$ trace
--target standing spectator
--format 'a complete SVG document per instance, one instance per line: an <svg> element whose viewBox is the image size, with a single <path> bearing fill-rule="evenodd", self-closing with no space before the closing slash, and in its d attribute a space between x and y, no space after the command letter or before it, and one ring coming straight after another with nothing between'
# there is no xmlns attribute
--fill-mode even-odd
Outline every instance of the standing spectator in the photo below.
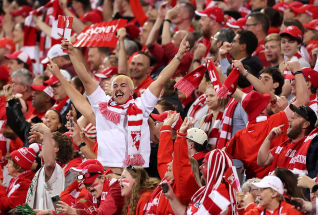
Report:
<svg viewBox="0 0 318 215"><path fill-rule="evenodd" d="M192 20L195 14L194 8L192 4L190 3L185 3L187 2L183 3L180 3L178 4L174 7L168 10L165 19L165 21L173 23L173 24L177 26L174 29L175 32L179 30L183 30L189 32L193 32L194 30L194 28L192 24Z"/></svg>
<svg viewBox="0 0 318 215"><path fill-rule="evenodd" d="M257 56L261 61L263 67L267 67L271 64L266 60L264 50L265 49L264 44L264 40L267 34L270 25L268 17L265 14L258 12L254 13L251 13L248 17L246 23L246 29L254 33L257 38L258 42L258 45L256 49L253 53L253 56Z"/></svg>

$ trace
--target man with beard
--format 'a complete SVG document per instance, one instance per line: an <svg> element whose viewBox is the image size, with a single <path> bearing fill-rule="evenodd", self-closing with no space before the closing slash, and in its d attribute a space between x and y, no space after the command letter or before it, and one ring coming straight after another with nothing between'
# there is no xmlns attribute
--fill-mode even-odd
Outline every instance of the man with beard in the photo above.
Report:
<svg viewBox="0 0 318 215"><path fill-rule="evenodd" d="M317 117L314 111L310 107L306 106L301 106L297 107L291 103L288 108L294 112L289 120L289 127L287 131L287 135L289 139L283 142L278 146L270 150L270 145L273 139L283 134L282 128L283 126L281 125L272 129L265 139L258 153L257 161L258 165L262 166L266 166L271 165L271 169L273 170L278 167L286 168L291 170L296 174L303 173L307 173L306 164L306 157L307 153L309 153L308 149L311 141L307 144L307 137L315 127ZM305 164L299 168L299 163ZM304 150L305 145L309 145L305 148Z"/></svg>

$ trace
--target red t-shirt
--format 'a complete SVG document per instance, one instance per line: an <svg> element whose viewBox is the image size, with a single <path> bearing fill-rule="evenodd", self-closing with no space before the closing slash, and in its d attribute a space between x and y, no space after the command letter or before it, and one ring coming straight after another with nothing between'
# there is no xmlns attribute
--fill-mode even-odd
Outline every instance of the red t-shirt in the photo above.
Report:
<svg viewBox="0 0 318 215"><path fill-rule="evenodd" d="M136 93L137 97L140 97L144 90L148 88L153 81L151 77L149 76L135 88L135 95Z"/></svg>

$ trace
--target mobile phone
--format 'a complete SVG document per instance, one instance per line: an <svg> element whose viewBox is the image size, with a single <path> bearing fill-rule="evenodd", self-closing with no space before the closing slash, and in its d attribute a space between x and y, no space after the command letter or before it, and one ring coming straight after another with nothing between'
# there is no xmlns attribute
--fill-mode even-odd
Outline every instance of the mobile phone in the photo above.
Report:
<svg viewBox="0 0 318 215"><path fill-rule="evenodd" d="M59 213L60 213L58 209L57 202L61 200L59 195L57 195L52 197L51 198L52 202L54 206L56 212Z"/></svg>
<svg viewBox="0 0 318 215"><path fill-rule="evenodd" d="M74 119L71 115L70 120L70 126L73 127L74 127Z"/></svg>
<svg viewBox="0 0 318 215"><path fill-rule="evenodd" d="M167 193L169 189L169 187L167 183L162 183L161 185L162 191L163 193Z"/></svg>

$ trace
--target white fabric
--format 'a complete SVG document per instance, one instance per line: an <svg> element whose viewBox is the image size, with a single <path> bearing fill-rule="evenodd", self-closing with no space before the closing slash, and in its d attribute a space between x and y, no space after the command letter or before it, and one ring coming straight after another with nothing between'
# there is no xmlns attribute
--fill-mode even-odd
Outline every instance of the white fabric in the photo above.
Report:
<svg viewBox="0 0 318 215"><path fill-rule="evenodd" d="M45 167L40 169L36 191L35 196L35 209L50 209L54 210L54 207L51 199L53 196L60 195L60 194L64 189L65 183L65 179L64 172L62 168L59 164L56 164L56 165L53 172L51 177L50 178L46 183L45 180Z"/></svg>
<svg viewBox="0 0 318 215"><path fill-rule="evenodd" d="M103 166L112 167L124 167L124 160L128 154L128 132L127 117L126 110L122 110L120 114L120 123L116 124L110 121L106 120L100 111L99 106L99 102L107 102L112 98L106 95L104 91L99 87L89 96L87 96L95 114L96 118L96 125L98 148L97 160L101 162ZM148 121L149 114L151 113L158 100L158 98L153 95L148 88L141 96L135 100L135 104L142 110L143 114L143 123L141 127L141 135L140 148L139 150L143 157L145 161L144 167L149 167L150 145L150 135ZM107 107L112 111L118 111L117 108Z"/></svg>

